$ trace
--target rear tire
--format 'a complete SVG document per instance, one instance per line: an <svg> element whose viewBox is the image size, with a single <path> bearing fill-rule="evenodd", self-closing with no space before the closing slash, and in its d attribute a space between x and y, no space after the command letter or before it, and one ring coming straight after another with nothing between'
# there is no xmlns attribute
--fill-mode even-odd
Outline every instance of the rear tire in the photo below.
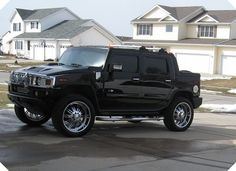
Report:
<svg viewBox="0 0 236 171"><path fill-rule="evenodd" d="M189 128L192 123L194 116L194 112L192 103L187 99L183 97L179 97L175 99L174 99L172 103L170 105L164 112L164 117L165 115L164 122L165 126L170 130L180 132L185 131Z"/></svg>
<svg viewBox="0 0 236 171"><path fill-rule="evenodd" d="M32 113L27 110L26 108L16 105L14 106L15 112L15 113L18 119L30 126L35 127L35 126L39 126L47 122L51 117L50 115L46 115L45 113L45 115Z"/></svg>
<svg viewBox="0 0 236 171"><path fill-rule="evenodd" d="M84 135L88 133L92 127L94 123L95 117L95 111L92 103L86 98L82 96L76 96L72 95L67 97L63 99L57 104L55 105L52 116L52 121L54 126L57 130L59 132L69 137L79 137Z"/></svg>

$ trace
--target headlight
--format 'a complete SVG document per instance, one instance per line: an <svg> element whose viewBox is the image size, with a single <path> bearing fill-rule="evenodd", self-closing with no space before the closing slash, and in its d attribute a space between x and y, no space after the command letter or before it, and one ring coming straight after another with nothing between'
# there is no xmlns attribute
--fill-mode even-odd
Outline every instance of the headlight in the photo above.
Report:
<svg viewBox="0 0 236 171"><path fill-rule="evenodd" d="M41 76L35 75L30 75L29 78L29 86L37 87L46 88L52 88L55 84L55 77L43 76L39 75Z"/></svg>

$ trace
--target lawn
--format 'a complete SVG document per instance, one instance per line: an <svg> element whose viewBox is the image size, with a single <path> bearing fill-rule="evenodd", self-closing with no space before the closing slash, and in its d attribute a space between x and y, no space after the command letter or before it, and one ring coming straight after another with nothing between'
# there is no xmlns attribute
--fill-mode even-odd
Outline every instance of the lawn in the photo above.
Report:
<svg viewBox="0 0 236 171"><path fill-rule="evenodd" d="M228 91L232 89L236 89L236 78L234 77L230 79L221 79L211 80L201 81L201 88L204 89L213 91L217 91L221 92L225 94L231 94Z"/></svg>
<svg viewBox="0 0 236 171"><path fill-rule="evenodd" d="M11 103L7 96L8 89L7 91L8 88L7 85L0 85L0 108L7 108L7 104L10 104Z"/></svg>
<svg viewBox="0 0 236 171"><path fill-rule="evenodd" d="M15 69L31 66L40 65L50 63L48 62L20 62L18 63L19 67L18 68L12 67L8 67L7 64L3 63L0 62L0 70L3 71L9 72L13 70L17 70Z"/></svg>

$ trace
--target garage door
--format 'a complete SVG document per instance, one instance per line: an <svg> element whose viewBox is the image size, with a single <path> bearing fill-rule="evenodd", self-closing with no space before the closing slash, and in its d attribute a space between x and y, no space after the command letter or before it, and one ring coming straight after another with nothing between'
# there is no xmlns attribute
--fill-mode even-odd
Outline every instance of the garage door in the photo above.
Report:
<svg viewBox="0 0 236 171"><path fill-rule="evenodd" d="M222 74L225 75L229 75L236 76L236 68L235 70L236 62L236 56L222 56Z"/></svg>
<svg viewBox="0 0 236 171"><path fill-rule="evenodd" d="M44 50L43 46L39 45L41 46L37 45L34 45L33 48L34 54L34 58L32 59L39 60L44 60Z"/></svg>
<svg viewBox="0 0 236 171"><path fill-rule="evenodd" d="M47 45L44 49L44 47L40 45L41 46L37 45L35 45L33 46L34 50L34 58L32 59L39 60L44 60L44 57L47 61L48 59L52 59L54 60L56 56L56 51L54 46L50 45Z"/></svg>
<svg viewBox="0 0 236 171"><path fill-rule="evenodd" d="M180 70L187 70L192 72L203 73L212 73L213 63L213 59L210 55L192 54L176 54L177 59Z"/></svg>
<svg viewBox="0 0 236 171"><path fill-rule="evenodd" d="M52 45L47 45L45 48L45 59L48 60L50 59L53 60L56 58L56 50L54 46Z"/></svg>

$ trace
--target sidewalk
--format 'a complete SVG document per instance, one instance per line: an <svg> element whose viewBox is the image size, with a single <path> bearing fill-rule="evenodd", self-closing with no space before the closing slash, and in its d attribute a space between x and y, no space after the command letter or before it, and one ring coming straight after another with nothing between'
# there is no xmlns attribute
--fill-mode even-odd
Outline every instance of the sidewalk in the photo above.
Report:
<svg viewBox="0 0 236 171"><path fill-rule="evenodd" d="M22 59L18 59L14 58L10 59L5 58L7 59L1 59L0 57L0 64L11 64L15 62L16 60L20 63L25 63L30 62L31 63L36 62L34 63L43 62L43 61L36 60Z"/></svg>

